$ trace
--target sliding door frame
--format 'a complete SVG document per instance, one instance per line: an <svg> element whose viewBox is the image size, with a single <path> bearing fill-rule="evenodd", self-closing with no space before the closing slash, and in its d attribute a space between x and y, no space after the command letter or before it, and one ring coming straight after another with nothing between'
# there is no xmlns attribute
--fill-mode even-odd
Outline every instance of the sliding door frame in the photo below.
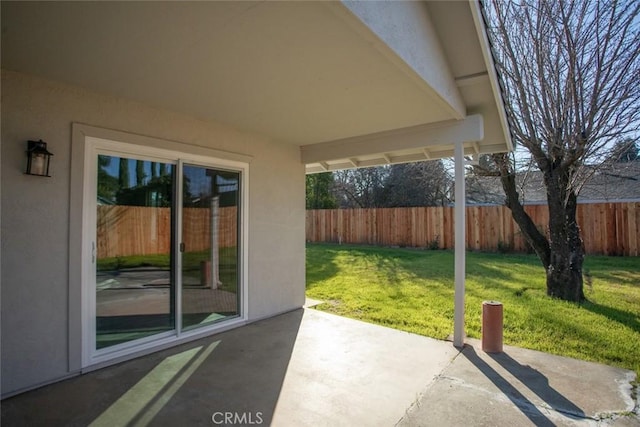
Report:
<svg viewBox="0 0 640 427"><path fill-rule="evenodd" d="M77 124L73 125L70 227L69 347L69 371L88 371L181 343L245 324L248 319L248 220L249 204L248 189L250 156L203 148L175 142ZM182 190L182 163L239 172L240 176L239 195L238 238L238 291L240 295L238 305L239 315L224 321L186 331L181 331L181 256L178 244L174 245L175 272L171 272L175 281L175 329L137 340L96 350L96 302L95 280L97 251L96 246L96 202L97 162L98 154L116 155L174 164L178 190L175 198L177 213L175 234L171 236L181 242Z"/></svg>

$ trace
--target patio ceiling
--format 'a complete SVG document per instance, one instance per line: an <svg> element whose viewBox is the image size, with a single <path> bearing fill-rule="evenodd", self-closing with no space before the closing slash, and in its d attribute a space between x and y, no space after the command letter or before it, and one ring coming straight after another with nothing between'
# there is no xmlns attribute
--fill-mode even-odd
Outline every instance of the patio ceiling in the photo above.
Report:
<svg viewBox="0 0 640 427"><path fill-rule="evenodd" d="M511 146L478 13L476 2L391 3L335 2L2 2L2 68L28 73L207 120L225 123L242 130L263 134L279 142L301 147L301 157L309 173L343 168L453 156L453 144L463 142L467 154L510 150Z"/></svg>

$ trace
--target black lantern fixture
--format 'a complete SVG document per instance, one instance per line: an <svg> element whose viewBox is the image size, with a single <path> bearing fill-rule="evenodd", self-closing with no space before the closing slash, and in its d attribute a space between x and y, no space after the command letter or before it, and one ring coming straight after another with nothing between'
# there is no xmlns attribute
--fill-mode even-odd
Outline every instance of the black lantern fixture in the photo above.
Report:
<svg viewBox="0 0 640 427"><path fill-rule="evenodd" d="M41 140L37 141L28 141L28 145L27 156L28 156L26 174L38 176L43 176L50 177L49 173L50 159L53 154L47 150L47 143Z"/></svg>

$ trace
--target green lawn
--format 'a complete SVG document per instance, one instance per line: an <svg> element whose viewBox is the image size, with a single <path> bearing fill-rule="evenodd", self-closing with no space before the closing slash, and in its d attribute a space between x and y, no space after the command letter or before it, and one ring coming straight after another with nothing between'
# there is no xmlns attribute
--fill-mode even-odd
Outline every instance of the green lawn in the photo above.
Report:
<svg viewBox="0 0 640 427"><path fill-rule="evenodd" d="M590 285L584 285L588 302L581 305L551 299L546 296L544 271L535 255L514 255L479 253L467 253L466 308L465 322L468 337L480 338L482 300L498 300L504 304L504 340L506 344L622 367L640 372L640 258L592 256L585 259L585 271L591 278ZM326 301L316 309L440 339L448 337L453 332L454 257L452 252L342 245L310 244L307 248L307 297Z"/></svg>

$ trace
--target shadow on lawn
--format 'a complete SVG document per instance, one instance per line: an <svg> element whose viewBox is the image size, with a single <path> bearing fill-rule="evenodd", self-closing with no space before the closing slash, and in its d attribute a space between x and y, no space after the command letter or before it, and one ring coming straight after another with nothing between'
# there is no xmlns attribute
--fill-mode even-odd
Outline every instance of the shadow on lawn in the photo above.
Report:
<svg viewBox="0 0 640 427"><path fill-rule="evenodd" d="M340 245L314 245L307 245L307 289L311 288L318 282L329 279L339 274L337 257L346 253L372 266L381 276L383 280L382 285L392 285L407 277L414 277L419 280L426 280L439 283L453 289L454 277L454 254L449 251L428 251L424 250ZM481 254L472 253L467 256L467 278L472 278L484 288L500 288L515 292L523 286L510 286L506 283L515 283L514 275L511 271L498 268L485 260Z"/></svg>
<svg viewBox="0 0 640 427"><path fill-rule="evenodd" d="M318 283L331 278L338 274L339 270L338 266L335 260L338 254L337 250L332 250L326 247L315 246L307 245L306 252L306 289L311 289Z"/></svg>
<svg viewBox="0 0 640 427"><path fill-rule="evenodd" d="M587 301L582 304L582 308L596 314L601 315L611 320L619 323L630 328L636 332L640 332L640 322L637 315L633 313L615 308Z"/></svg>
<svg viewBox="0 0 640 427"><path fill-rule="evenodd" d="M402 300L407 298L405 284L423 287L424 291L435 298L447 298L452 300L454 291L454 255L452 251L410 249L327 244L308 244L307 249L307 289L309 290L327 280L340 275L340 269L353 263L375 274L379 280L377 284L392 300ZM502 263L496 263L495 254L467 252L467 280L474 283L466 287L466 297L482 300L498 299L505 303L514 303L521 298L528 299L532 291L536 294L545 292L538 282L532 283L527 279L529 270L543 267L538 265L536 259L528 261L516 256L512 257L505 255ZM504 268L504 262L509 264L513 263L514 268Z"/></svg>
<svg viewBox="0 0 640 427"><path fill-rule="evenodd" d="M454 287L454 254L449 251L429 251L410 249L382 249L376 247L376 251L351 249L352 253L370 263L385 280L380 285L386 287L400 283L402 279L415 279L414 283L421 281L426 284L429 293L436 293L440 296L453 297ZM496 293L502 294L506 292L517 297L521 296L526 290L538 287L529 283L516 280L516 274L508 269L500 268L486 259L483 254L475 253L469 253L467 259L467 280L472 279L476 284L467 287L465 292L467 296L483 299L494 299ZM399 298L403 297L400 287L394 286L395 292L394 297Z"/></svg>

